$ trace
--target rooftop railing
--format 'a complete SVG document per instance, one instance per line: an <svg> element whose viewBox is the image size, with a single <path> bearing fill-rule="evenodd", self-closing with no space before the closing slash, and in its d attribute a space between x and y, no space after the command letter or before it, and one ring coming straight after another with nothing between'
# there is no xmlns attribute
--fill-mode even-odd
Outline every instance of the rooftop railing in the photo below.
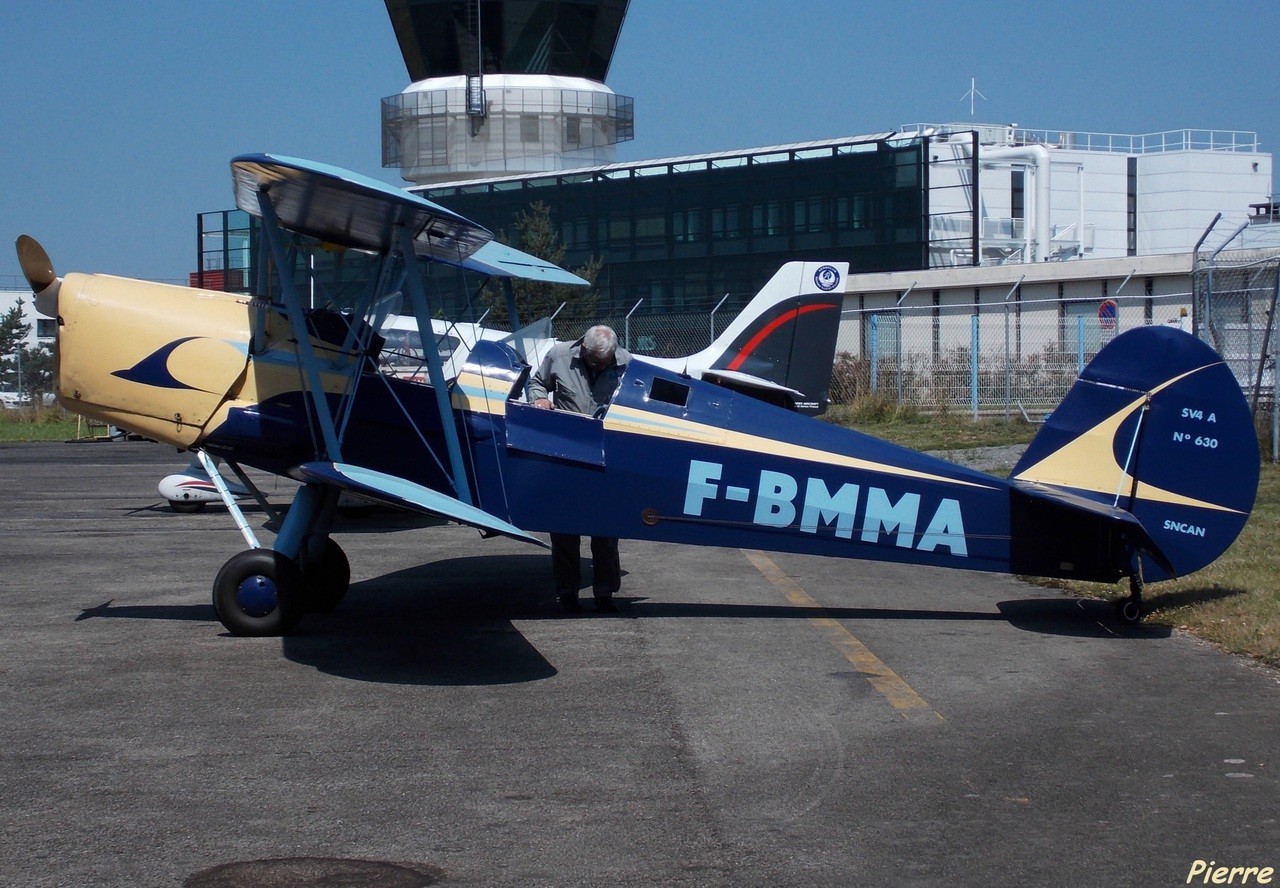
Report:
<svg viewBox="0 0 1280 888"><path fill-rule="evenodd" d="M956 134L978 131L981 143L1013 146L1038 144L1062 149L1132 154L1142 154L1187 151L1259 152L1257 132L1201 129L1184 129L1141 134L1132 134L1026 129L1011 125L912 123L899 128L899 135Z"/></svg>

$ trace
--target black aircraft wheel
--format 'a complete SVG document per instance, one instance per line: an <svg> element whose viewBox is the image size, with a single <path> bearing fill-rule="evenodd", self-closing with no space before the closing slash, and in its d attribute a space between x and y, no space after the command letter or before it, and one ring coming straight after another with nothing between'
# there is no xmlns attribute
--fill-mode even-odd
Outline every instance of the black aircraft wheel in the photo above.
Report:
<svg viewBox="0 0 1280 888"><path fill-rule="evenodd" d="M1143 608L1141 600L1130 597L1116 601L1117 615L1120 621L1128 625L1137 625L1143 618Z"/></svg>
<svg viewBox="0 0 1280 888"><path fill-rule="evenodd" d="M309 610L320 613L330 612L340 603L349 588L350 578L349 562L342 548L331 538L327 538L318 556L302 558L302 574L308 587L306 605Z"/></svg>
<svg viewBox="0 0 1280 888"><path fill-rule="evenodd" d="M286 634L295 627L302 614L301 604L305 593L303 577L294 562L271 549L251 549L236 554L219 571L213 586L213 605L219 619L227 630L237 636L269 636Z"/></svg>
<svg viewBox="0 0 1280 888"><path fill-rule="evenodd" d="M188 514L202 511L207 504L203 501L186 501L168 500L169 505L175 512Z"/></svg>

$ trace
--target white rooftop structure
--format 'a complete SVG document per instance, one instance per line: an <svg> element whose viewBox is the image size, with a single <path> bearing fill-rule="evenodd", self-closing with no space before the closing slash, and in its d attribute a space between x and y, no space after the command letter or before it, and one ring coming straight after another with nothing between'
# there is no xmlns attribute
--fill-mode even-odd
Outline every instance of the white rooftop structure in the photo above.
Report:
<svg viewBox="0 0 1280 888"><path fill-rule="evenodd" d="M1219 214L1218 229L1226 234L1256 217L1258 206L1272 203L1272 156L1261 151L1255 132L1189 129L1137 135L1023 129L1015 125L961 123L904 125L897 135L929 138L930 267L996 264L1191 252ZM976 176L980 206L972 206L972 184Z"/></svg>

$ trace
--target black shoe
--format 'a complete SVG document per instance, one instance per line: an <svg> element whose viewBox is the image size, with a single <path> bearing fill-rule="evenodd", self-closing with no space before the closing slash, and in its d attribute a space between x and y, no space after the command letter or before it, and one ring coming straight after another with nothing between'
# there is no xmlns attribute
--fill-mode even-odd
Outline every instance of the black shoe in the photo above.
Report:
<svg viewBox="0 0 1280 888"><path fill-rule="evenodd" d="M595 603L595 608L598 613L611 614L618 613L618 606L610 599L597 599Z"/></svg>
<svg viewBox="0 0 1280 888"><path fill-rule="evenodd" d="M565 611L572 614L582 613L583 609L576 597L565 596L561 596L559 600Z"/></svg>

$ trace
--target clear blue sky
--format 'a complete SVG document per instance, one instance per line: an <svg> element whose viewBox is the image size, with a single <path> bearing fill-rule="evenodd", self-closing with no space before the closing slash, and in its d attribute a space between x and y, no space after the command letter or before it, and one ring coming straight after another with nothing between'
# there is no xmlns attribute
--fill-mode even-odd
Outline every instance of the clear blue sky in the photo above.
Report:
<svg viewBox="0 0 1280 888"><path fill-rule="evenodd" d="M620 147L619 159L630 160L879 132L910 122L1015 122L1027 128L1136 133L1191 128L1257 131L1267 152L1280 148L1280 67L1274 55L1280 20L1278 0L1035 3L884 0L736 0L719 3L682 0L632 0L608 81L613 90L636 98L636 139ZM93 271L178 280L195 268L196 213L233 207L227 161L239 152L268 151L312 158L396 183L399 175L380 166L379 99L405 88L408 78L382 2L174 2L170 0L73 0L57 3L10 0L0 30L0 113L4 145L0 176L0 284L19 272L11 244L18 233L31 233L46 245L59 271ZM971 119L966 94L972 76L983 94Z"/></svg>

